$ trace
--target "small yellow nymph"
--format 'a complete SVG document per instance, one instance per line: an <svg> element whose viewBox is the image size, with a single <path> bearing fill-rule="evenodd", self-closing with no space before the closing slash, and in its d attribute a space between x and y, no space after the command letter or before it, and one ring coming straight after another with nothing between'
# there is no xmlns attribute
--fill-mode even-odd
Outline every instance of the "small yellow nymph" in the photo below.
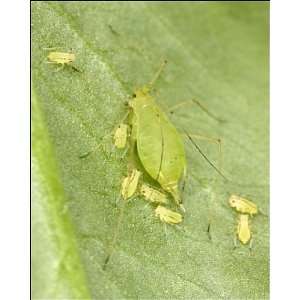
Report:
<svg viewBox="0 0 300 300"><path fill-rule="evenodd" d="M155 211L155 215L159 217L161 221L166 223L169 224L177 224L182 222L182 218L183 219L181 214L168 209L163 206L159 205L156 209Z"/></svg>

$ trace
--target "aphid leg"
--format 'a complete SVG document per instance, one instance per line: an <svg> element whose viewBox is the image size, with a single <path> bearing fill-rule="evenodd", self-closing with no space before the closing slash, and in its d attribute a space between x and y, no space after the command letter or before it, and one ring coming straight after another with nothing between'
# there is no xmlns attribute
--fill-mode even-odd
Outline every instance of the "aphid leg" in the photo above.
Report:
<svg viewBox="0 0 300 300"><path fill-rule="evenodd" d="M120 229L121 224L124 216L125 207L126 203L125 201L122 201L120 213L116 227L114 231L114 233L112 241L108 250L108 253L104 261L103 267L103 270L105 270L113 253L114 248L117 241L118 236Z"/></svg>
<svg viewBox="0 0 300 300"><path fill-rule="evenodd" d="M79 157L80 159L85 158L97 151L98 149L102 147L102 143L100 143L97 145L91 150L87 152L80 155ZM110 134L106 135L102 137L101 136L101 140L102 140L107 136ZM103 151L103 148L102 149Z"/></svg>
<svg viewBox="0 0 300 300"><path fill-rule="evenodd" d="M234 240L233 241L234 245L233 249L234 251L237 247L237 236L235 232L234 236Z"/></svg>
<svg viewBox="0 0 300 300"><path fill-rule="evenodd" d="M125 208L126 203L127 205L128 199L130 198L130 201L136 197L130 197L129 198L124 198L122 199L121 204L120 213L116 227L114 233L112 241L108 251L108 253L103 265L103 270L105 270L110 259L113 253L115 245L116 244L120 229L121 224L123 220ZM122 188L121 195L123 191L128 189L131 183L130 180L127 180L126 186L122 187Z"/></svg>
<svg viewBox="0 0 300 300"><path fill-rule="evenodd" d="M143 208L144 211L149 205L150 207L150 203L148 202L147 201Z"/></svg>
<svg viewBox="0 0 300 300"><path fill-rule="evenodd" d="M198 135L191 134L187 134L189 133L185 132L186 135L191 142L201 154L210 165L226 180L229 180L223 175L222 168L223 168L222 147L221 139L218 139L209 137L202 135L196 134ZM218 145L218 153L219 151L218 159L218 163L219 167L217 168L208 158L202 151L199 146L195 143L192 137L196 138L197 139L205 140L208 142L213 143ZM207 231L208 233L209 239L211 239L211 233L210 233L212 218L213 213L212 212L213 209L210 209L209 216L209 222ZM215 204L215 195L212 191L211 197L213 198L212 205L213 207Z"/></svg>
<svg viewBox="0 0 300 300"><path fill-rule="evenodd" d="M167 227L166 223L162 224L164 225L164 231L166 243L168 244L167 231Z"/></svg>
<svg viewBox="0 0 300 300"><path fill-rule="evenodd" d="M107 25L111 32L113 34L117 36L120 36L120 34L115 30L111 24L109 24Z"/></svg>
<svg viewBox="0 0 300 300"><path fill-rule="evenodd" d="M82 73L84 71L79 70L79 69L72 65L69 65L74 71Z"/></svg>
<svg viewBox="0 0 300 300"><path fill-rule="evenodd" d="M64 68L65 64L61 64L61 66L57 68L54 72L58 72L62 70Z"/></svg>
<svg viewBox="0 0 300 300"><path fill-rule="evenodd" d="M67 47L58 46L60 47L56 46L58 47L46 47L42 48L43 50L48 51L53 51L61 49L65 49ZM69 48L71 53L73 53L73 48Z"/></svg>
<svg viewBox="0 0 300 300"><path fill-rule="evenodd" d="M155 74L151 81L150 80L149 87L151 91L153 88L153 86L156 81L159 77L165 67L167 63L166 59L165 61L164 59L160 66L158 70Z"/></svg>
<svg viewBox="0 0 300 300"><path fill-rule="evenodd" d="M92 150L91 150L85 153L80 155L79 158L85 158L87 157L96 151L100 148L102 147L102 142L96 145ZM119 125L112 130L112 131L107 134L106 134L100 138L101 140L101 141L105 139L107 137L113 135L114 131L115 132ZM125 116L122 118L121 123L128 117L129 113L130 112L126 112Z"/></svg>
<svg viewBox="0 0 300 300"><path fill-rule="evenodd" d="M253 243L253 237L251 237L249 244L249 253L251 256L253 252L252 251L253 247L252 249Z"/></svg>
<svg viewBox="0 0 300 300"><path fill-rule="evenodd" d="M211 200L211 204L209 208L208 223L207 229L207 233L209 240L212 240L211 229L212 221L213 217L212 216L214 215L215 205L215 193L212 191L210 194Z"/></svg>
<svg viewBox="0 0 300 300"><path fill-rule="evenodd" d="M129 148L128 146L127 146L121 156L121 160L125 160L124 159L128 152Z"/></svg>
<svg viewBox="0 0 300 300"><path fill-rule="evenodd" d="M180 204L180 208L184 214L186 211L183 204L184 201L183 196L185 188L187 174L186 169L186 168L185 166L183 173L182 179L182 183L180 188L182 197L181 200L182 198L182 203Z"/></svg>
<svg viewBox="0 0 300 300"><path fill-rule="evenodd" d="M204 135L196 134L190 134L185 131L185 134L191 142L201 154L210 165L226 180L229 180L224 176L223 171L223 162L222 147L222 143L221 139L217 138L212 138ZM212 164L205 154L202 151L199 146L195 143L194 138L204 140L210 143L212 143L218 145L218 153L219 151L218 158L218 168L216 168L214 164Z"/></svg>
<svg viewBox="0 0 300 300"><path fill-rule="evenodd" d="M212 240L211 231L210 233L211 222L208 223L207 232L209 240Z"/></svg>
<svg viewBox="0 0 300 300"><path fill-rule="evenodd" d="M207 115L218 122L222 123L226 121L222 119L221 119L216 116L210 111L207 109L205 105L200 102L201 101L194 99L190 99L192 100L188 100L180 102L176 104L170 108L168 109L171 115L172 114L173 114L175 110L184 106L192 104L192 105L196 105L202 109Z"/></svg>
<svg viewBox="0 0 300 300"><path fill-rule="evenodd" d="M185 166L183 173L182 179L181 192L183 193L185 189L185 187L187 175L186 167Z"/></svg>
<svg viewBox="0 0 300 300"><path fill-rule="evenodd" d="M63 47L44 47L46 48L41 48L46 51L51 51L56 50L61 48Z"/></svg>

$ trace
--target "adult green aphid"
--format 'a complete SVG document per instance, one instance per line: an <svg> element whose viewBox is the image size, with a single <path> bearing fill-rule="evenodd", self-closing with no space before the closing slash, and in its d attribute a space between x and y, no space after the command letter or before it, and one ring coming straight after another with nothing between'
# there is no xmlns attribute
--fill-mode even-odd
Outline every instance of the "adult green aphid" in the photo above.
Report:
<svg viewBox="0 0 300 300"><path fill-rule="evenodd" d="M136 141L138 155L141 162L146 171L154 180L158 182L163 189L171 194L176 204L182 207L182 201L179 190L179 186L180 180L184 177L186 169L186 163L184 145L180 135L165 113L161 111L155 100L150 94L152 88L154 83L162 71L167 61L164 61L160 68L150 83L141 88L136 90L133 95L133 99L129 101L129 105L132 110L131 120L133 145Z"/></svg>

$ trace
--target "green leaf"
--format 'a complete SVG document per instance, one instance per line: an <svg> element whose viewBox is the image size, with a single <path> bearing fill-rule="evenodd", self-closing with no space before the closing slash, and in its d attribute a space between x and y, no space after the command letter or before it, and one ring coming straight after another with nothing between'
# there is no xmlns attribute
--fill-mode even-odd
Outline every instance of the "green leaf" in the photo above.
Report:
<svg viewBox="0 0 300 300"><path fill-rule="evenodd" d="M268 142L269 106L269 4L265 2L173 2L169 3L99 2L32 2L32 227L32 299L234 299L267 299L269 295L269 146ZM223 169L230 182L225 182L203 158L185 137L188 171L184 199L186 211L183 224L176 226L163 225L154 215L154 210L139 197L126 205L120 233L113 255L105 271L102 268L120 213L119 196L121 182L127 171L125 152L114 149L109 135L122 119L128 109L125 105L134 89L150 82L162 59L168 59L168 65L155 86L157 101L165 111L172 106L186 100L197 99L213 114L225 121L220 123L195 105L182 106L169 117L179 130L223 139ZM251 227L253 234L253 247L251 255L247 245L240 245L233 251L233 244L237 215L228 205L228 198L233 192L252 199L263 213L251 218ZM50 47L59 47L58 51L68 52L72 49L76 55L74 66L82 72L77 72L68 65L58 71L58 65L45 63ZM218 165L218 147L205 141L195 140L214 164ZM85 158L79 157L100 143L101 148ZM205 231L211 218L211 241Z"/></svg>

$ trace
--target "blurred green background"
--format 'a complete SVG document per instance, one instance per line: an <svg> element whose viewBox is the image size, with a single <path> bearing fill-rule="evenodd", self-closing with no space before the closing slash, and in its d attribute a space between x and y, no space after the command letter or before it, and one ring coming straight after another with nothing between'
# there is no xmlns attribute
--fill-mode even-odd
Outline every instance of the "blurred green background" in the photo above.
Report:
<svg viewBox="0 0 300 300"><path fill-rule="evenodd" d="M42 2L31 2L32 64L32 299L265 299L269 297L269 28L269 2L171 2L167 3L125 2ZM193 105L183 107L170 117L178 129L187 129L192 133L222 138L223 144L224 172L232 180L228 184L220 179L214 182L217 175L189 142L185 140L188 165L188 177L184 196L186 211L184 223L178 226L166 226L155 217L152 209L140 197L127 205L117 246L106 271L102 270L105 254L110 244L119 214L118 200L121 181L127 170L126 160L122 159L123 152L115 150L110 139L103 140L101 149L85 159L79 159L80 155L90 150L100 142L103 135L109 133L121 120L126 111L125 103L135 88L149 82L163 58L168 60L168 65L155 87L157 100L163 109L185 100L198 99L214 114L226 121L220 124ZM248 246L240 245L233 251L233 241L236 228L236 213L227 205L230 193L236 193L254 200L265 215L261 214L252 219L253 249L250 256ZM76 58L74 65L83 72L76 72L68 66L57 72L57 66L45 63L49 47L59 47L59 51L74 51ZM217 163L218 148L203 141L197 143L213 162ZM212 240L208 239L206 231L210 211L212 214Z"/></svg>

